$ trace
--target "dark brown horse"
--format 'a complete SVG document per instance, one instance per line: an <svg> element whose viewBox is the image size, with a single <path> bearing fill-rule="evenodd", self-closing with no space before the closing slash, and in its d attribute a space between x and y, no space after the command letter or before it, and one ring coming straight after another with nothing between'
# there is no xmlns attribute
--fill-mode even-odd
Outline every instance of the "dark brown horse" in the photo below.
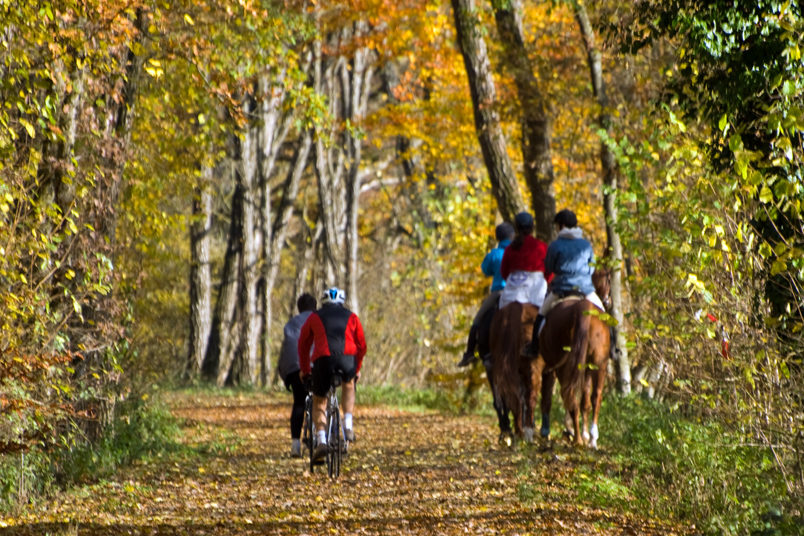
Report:
<svg viewBox="0 0 804 536"><path fill-rule="evenodd" d="M494 316L490 333L490 342L493 365L493 378L495 406L508 408L513 414L514 431L517 437L532 441L534 430L534 415L538 391L533 387L537 372L535 361L523 356L522 351L524 344L531 339L534 321L539 309L532 305L515 302L500 309Z"/></svg>
<svg viewBox="0 0 804 536"><path fill-rule="evenodd" d="M561 394L566 412L565 426L577 445L583 445L586 440L591 448L596 448L599 435L597 423L607 371L611 345L609 325L598 315L604 314L589 301L581 298L570 298L556 304L549 313L539 338L540 357L537 363L536 389L541 385L542 437L548 437L550 429L550 415L553 388L557 375L561 388ZM600 267L593 276L593 282L599 297L607 306L610 292L609 271ZM583 412L584 425L582 433L579 420ZM591 429L589 415L592 410ZM580 405L577 397L580 391Z"/></svg>

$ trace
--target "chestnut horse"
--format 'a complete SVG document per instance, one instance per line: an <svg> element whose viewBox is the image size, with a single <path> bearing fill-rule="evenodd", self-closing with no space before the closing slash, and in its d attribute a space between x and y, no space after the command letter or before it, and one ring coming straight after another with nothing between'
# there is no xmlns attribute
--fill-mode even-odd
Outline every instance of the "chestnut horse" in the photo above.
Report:
<svg viewBox="0 0 804 536"><path fill-rule="evenodd" d="M490 345L493 363L492 367L495 404L495 408L508 408L513 414L514 431L517 437L532 441L534 432L534 416L538 391L534 387L536 368L535 361L521 355L525 343L531 340L534 321L538 313L538 308L532 305L513 302L499 310L494 316L490 333Z"/></svg>
<svg viewBox="0 0 804 536"><path fill-rule="evenodd" d="M540 432L542 437L549 437L553 387L557 374L561 388L561 394L566 412L565 425L567 432L574 436L575 444L582 445L586 439L591 448L596 448L599 435L597 422L606 378L611 345L609 325L598 315L604 314L590 302L579 297L573 297L557 303L547 316L539 338L540 357L536 365L537 372L535 388L541 391L542 426ZM593 282L597 292L604 304L608 306L610 290L610 274L607 268L600 268L593 274ZM582 412L584 421L583 432L580 427L580 416ZM577 397L579 390L581 395L580 406ZM589 416L592 409L591 430Z"/></svg>

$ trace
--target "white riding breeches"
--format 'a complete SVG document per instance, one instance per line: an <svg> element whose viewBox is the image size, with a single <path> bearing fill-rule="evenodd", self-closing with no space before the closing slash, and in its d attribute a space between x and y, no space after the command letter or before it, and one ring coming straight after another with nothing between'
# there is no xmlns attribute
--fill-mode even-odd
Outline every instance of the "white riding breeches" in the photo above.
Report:
<svg viewBox="0 0 804 536"><path fill-rule="evenodd" d="M542 272L533 272L517 271L510 274L506 280L506 285L500 296L500 301L499 305L500 309L513 302L525 303L529 303L537 307L541 307L547 293L547 283Z"/></svg>

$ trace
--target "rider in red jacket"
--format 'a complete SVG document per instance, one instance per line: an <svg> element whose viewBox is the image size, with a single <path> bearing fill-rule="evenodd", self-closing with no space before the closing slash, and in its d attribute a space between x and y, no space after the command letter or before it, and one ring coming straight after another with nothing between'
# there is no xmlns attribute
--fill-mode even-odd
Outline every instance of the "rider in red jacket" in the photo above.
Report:
<svg viewBox="0 0 804 536"><path fill-rule="evenodd" d="M544 262L548 246L542 241L533 237L534 223L532 216L525 211L516 215L514 223L518 234L512 243L505 249L500 270L503 279L507 279L510 274L516 271L533 272L545 272Z"/></svg>
<svg viewBox="0 0 804 536"><path fill-rule="evenodd" d="M344 411L344 436L349 441L355 441L352 418L355 400L354 382L359 379L361 366L367 349L362 326L358 317L343 306L345 299L345 292L336 288L326 290L322 299L323 306L311 315L302 327L298 345L300 372L303 380L312 375L313 409L313 421L317 434L318 441L314 454L315 460L326 456L327 448L326 425L326 397L334 374L339 374L342 379L342 400Z"/></svg>

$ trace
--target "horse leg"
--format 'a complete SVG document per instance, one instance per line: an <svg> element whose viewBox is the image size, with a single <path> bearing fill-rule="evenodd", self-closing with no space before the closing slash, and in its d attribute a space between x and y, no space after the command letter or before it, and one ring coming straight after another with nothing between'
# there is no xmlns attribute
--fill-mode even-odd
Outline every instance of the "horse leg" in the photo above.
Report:
<svg viewBox="0 0 804 536"><path fill-rule="evenodd" d="M552 401L552 396L556 379L555 373L551 371L552 372L543 372L541 375L541 412L542 420L540 434L543 438L549 438L550 434L550 417Z"/></svg>
<svg viewBox="0 0 804 536"><path fill-rule="evenodd" d="M598 419L607 372L605 360L603 364L593 376L593 410L592 423L590 431L590 437L589 446L594 449L597 449L597 441L599 437L598 424Z"/></svg>
<svg viewBox="0 0 804 536"><path fill-rule="evenodd" d="M581 402L581 411L583 419L582 437L584 442L589 443L590 439L589 427L590 425L590 411L592 407L591 401L592 387L592 374L586 374L582 385Z"/></svg>
<svg viewBox="0 0 804 536"><path fill-rule="evenodd" d="M573 424L574 436L574 443L579 446L583 446L583 440L581 436L580 423L580 417L579 404L575 392L571 387L567 386L565 382L562 386L561 393L565 408Z"/></svg>
<svg viewBox="0 0 804 536"><path fill-rule="evenodd" d="M523 438L524 434L522 426L522 404L520 399L520 404L515 404L510 410L512 414L514 423L514 433L516 438Z"/></svg>
<svg viewBox="0 0 804 536"><path fill-rule="evenodd" d="M569 410L565 405L564 424L564 435L568 440L572 441L574 437L573 422L572 416Z"/></svg>
<svg viewBox="0 0 804 536"><path fill-rule="evenodd" d="M532 443L534 438L534 416L533 403L534 395L532 370L533 368L531 361L526 358L521 359L520 374L520 379L523 389L522 404L524 434L526 442Z"/></svg>
<svg viewBox="0 0 804 536"><path fill-rule="evenodd" d="M497 415L499 428L500 428L500 439L502 440L504 436L511 434L511 426L507 409L501 400L496 396L495 391L492 371L487 367L487 376L493 397L493 406Z"/></svg>

